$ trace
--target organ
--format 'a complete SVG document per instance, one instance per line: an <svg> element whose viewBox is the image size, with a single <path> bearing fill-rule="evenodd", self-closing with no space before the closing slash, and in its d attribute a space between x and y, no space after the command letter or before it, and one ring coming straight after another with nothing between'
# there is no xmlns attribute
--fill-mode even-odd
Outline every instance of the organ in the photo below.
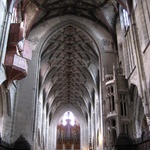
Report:
<svg viewBox="0 0 150 150"><path fill-rule="evenodd" d="M76 123L73 125L72 126L70 122L72 121L70 119L66 119L67 124L65 125L64 126L61 120L61 123L57 125L57 150L67 150L65 149L69 150L67 149L72 150L76 150L80 149L80 125L77 123Z"/></svg>

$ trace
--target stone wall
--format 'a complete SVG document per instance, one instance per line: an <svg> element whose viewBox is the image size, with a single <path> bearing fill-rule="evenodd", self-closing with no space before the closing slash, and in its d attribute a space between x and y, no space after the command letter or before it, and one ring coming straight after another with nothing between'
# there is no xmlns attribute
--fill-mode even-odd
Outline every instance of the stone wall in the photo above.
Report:
<svg viewBox="0 0 150 150"><path fill-rule="evenodd" d="M120 7L120 15L116 25L117 41L118 45L119 63L123 70L123 72L128 82L128 87L130 91L133 85L137 87L137 89L139 97L137 100L133 97L131 96L129 100L133 113L138 116L139 115L140 110L136 110L137 108L135 107L133 108L131 103L135 100L136 104L140 104L139 108L142 108L143 110L140 115L140 120L137 116L137 120L135 120L139 126L138 128L134 129L133 137L135 132L137 137L139 137L142 131L141 127L142 125L142 119L145 115L149 116L150 111L149 107L150 103L149 98L149 86L150 74L149 70L150 64L150 45L149 47L150 39L150 32L149 27L150 19L149 21L150 15L150 8L149 4L147 0L140 0L136 2L133 0L133 4L132 11L128 12L129 25L126 25L124 20L126 19L124 16L123 8ZM149 125L149 117L147 117L147 122ZM143 105L143 108L140 106ZM134 93L130 93L131 95Z"/></svg>

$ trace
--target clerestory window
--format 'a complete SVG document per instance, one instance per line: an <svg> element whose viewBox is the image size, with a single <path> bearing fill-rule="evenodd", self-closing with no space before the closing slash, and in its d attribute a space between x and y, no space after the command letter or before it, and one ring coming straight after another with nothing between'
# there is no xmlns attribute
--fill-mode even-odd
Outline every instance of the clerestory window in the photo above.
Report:
<svg viewBox="0 0 150 150"><path fill-rule="evenodd" d="M130 25L129 16L128 12L124 9L123 10L123 17L125 29L127 29Z"/></svg>

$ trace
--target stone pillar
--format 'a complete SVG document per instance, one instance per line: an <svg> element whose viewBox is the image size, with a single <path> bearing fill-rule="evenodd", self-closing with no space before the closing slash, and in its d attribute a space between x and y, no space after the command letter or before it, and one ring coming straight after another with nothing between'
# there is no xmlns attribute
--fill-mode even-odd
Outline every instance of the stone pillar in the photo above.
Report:
<svg viewBox="0 0 150 150"><path fill-rule="evenodd" d="M36 51L32 61L29 62L29 69L27 78L23 79L24 80L19 81L19 84L17 93L14 119L13 134L12 140L14 141L21 135L23 135L30 145L35 145L31 142L33 142L33 133L35 125L35 116L37 96L37 92L38 84L37 79L38 74L36 73L37 71L37 65L38 63L36 61L37 54Z"/></svg>

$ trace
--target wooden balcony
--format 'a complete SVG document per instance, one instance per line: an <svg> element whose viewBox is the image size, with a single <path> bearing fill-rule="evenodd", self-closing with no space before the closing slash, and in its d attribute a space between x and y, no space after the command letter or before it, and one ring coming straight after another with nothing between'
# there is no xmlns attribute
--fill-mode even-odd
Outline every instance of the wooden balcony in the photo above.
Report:
<svg viewBox="0 0 150 150"><path fill-rule="evenodd" d="M11 83L15 80L19 80L25 78L27 75L28 66L27 61L26 59L16 54L12 53L7 53L5 58L5 62L4 64L6 69L7 81L7 89Z"/></svg>

